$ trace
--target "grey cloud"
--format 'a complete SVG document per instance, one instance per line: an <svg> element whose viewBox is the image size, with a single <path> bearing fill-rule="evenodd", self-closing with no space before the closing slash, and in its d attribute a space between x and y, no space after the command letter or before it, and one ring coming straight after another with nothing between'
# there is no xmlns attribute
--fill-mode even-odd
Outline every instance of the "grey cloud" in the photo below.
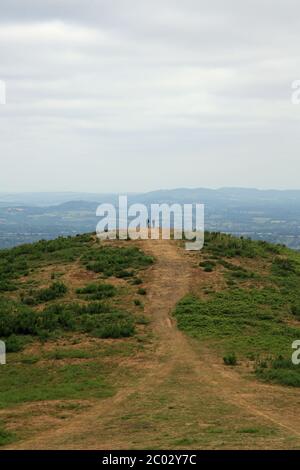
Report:
<svg viewBox="0 0 300 470"><path fill-rule="evenodd" d="M176 186L226 186L295 187L300 164L297 155L300 107L290 105L291 82L300 77L300 61L298 51L300 31L300 5L296 1L220 0L201 1L157 0L71 1L3 0L0 12L0 79L6 80L8 104L0 107L0 153L1 165L0 184L3 190L62 189L96 191L127 190L131 191ZM272 171L263 171L263 161Z"/></svg>

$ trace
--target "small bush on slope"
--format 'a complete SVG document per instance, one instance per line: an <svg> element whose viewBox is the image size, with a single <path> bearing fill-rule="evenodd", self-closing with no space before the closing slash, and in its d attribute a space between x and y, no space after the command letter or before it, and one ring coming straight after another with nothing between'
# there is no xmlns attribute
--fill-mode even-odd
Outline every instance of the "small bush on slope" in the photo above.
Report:
<svg viewBox="0 0 300 470"><path fill-rule="evenodd" d="M76 331L88 333L95 336L100 336L99 331L105 331L101 337L109 337L110 330L113 338L126 336L130 336L134 334L134 320L131 314L124 311L115 310L111 307L103 303L98 302L85 305L73 304L54 304L44 309L43 311L35 312L27 307L16 304L12 302L0 302L0 337L7 338L12 343L12 335L25 335L37 336L43 339L53 333L60 333L64 331Z"/></svg>
<svg viewBox="0 0 300 470"><path fill-rule="evenodd" d="M130 276L134 275L132 270L138 270L147 267L153 263L153 258L144 254L143 252L136 247L117 247L106 246L91 250L82 258L82 261L88 269L97 272L102 273L107 277L113 276L120 277L126 277L125 272ZM128 269L132 269L129 273Z"/></svg>
<svg viewBox="0 0 300 470"><path fill-rule="evenodd" d="M90 300L101 300L115 296L117 294L117 290L113 285L109 284L105 284L101 283L103 284L89 284L86 286L82 288L76 289L76 293L80 295L83 295L85 299Z"/></svg>

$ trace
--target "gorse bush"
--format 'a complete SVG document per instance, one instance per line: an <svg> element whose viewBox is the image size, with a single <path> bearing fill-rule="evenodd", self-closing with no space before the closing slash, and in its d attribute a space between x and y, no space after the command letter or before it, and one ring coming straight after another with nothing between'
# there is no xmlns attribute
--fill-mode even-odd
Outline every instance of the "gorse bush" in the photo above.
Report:
<svg viewBox="0 0 300 470"><path fill-rule="evenodd" d="M0 292L4 292L13 291L17 290L17 288L16 284L9 281L0 281Z"/></svg>
<svg viewBox="0 0 300 470"><path fill-rule="evenodd" d="M131 283L133 284L131 285L141 285L143 283L142 279L138 278L134 278Z"/></svg>
<svg viewBox="0 0 300 470"><path fill-rule="evenodd" d="M300 301L298 301L294 302L291 306L291 313L295 316L300 318Z"/></svg>
<svg viewBox="0 0 300 470"><path fill-rule="evenodd" d="M141 250L136 247L112 247L108 246L90 250L87 254L83 256L82 261L86 266L90 270L101 273L108 277L112 276L121 277L131 277L133 274L133 270L138 270L153 264L153 258L144 254Z"/></svg>
<svg viewBox="0 0 300 470"><path fill-rule="evenodd" d="M285 358L279 355L277 358L266 361L260 362L257 366L255 371L258 378L264 381L269 382L274 382L279 384L284 385L295 387L300 387L300 365L294 365L291 360L291 358Z"/></svg>
<svg viewBox="0 0 300 470"><path fill-rule="evenodd" d="M228 354L223 357L224 364L229 366L233 366L237 365L237 358L235 354L236 353L230 353L232 354Z"/></svg>
<svg viewBox="0 0 300 470"><path fill-rule="evenodd" d="M67 306L61 305L53 305L46 308L40 313L38 321L38 335L40 330L48 332L51 332L59 330L64 330L69 331L76 330L76 314L71 305Z"/></svg>
<svg viewBox="0 0 300 470"><path fill-rule="evenodd" d="M279 257L275 257L277 258L274 258L272 267L274 272L283 275L296 272L296 266L294 261L287 258Z"/></svg>
<svg viewBox="0 0 300 470"><path fill-rule="evenodd" d="M116 339L119 338L123 338L133 336L135 331L134 325L133 323L129 321L121 322L120 323L103 325L103 326L94 330L94 336L96 336L100 338L112 338Z"/></svg>
<svg viewBox="0 0 300 470"><path fill-rule="evenodd" d="M135 332L133 316L124 311L114 310L109 311L89 314L81 314L78 320L78 327L80 331L89 333L94 336L104 338L118 338L132 336Z"/></svg>
<svg viewBox="0 0 300 470"><path fill-rule="evenodd" d="M217 263L213 260L206 260L201 262L200 261L199 266L206 268L204 267L209 267L213 268L217 266L216 265Z"/></svg>
<svg viewBox="0 0 300 470"><path fill-rule="evenodd" d="M15 434L11 432L6 430L1 423L0 428L0 446L2 446L10 443L16 440L16 438Z"/></svg>
<svg viewBox="0 0 300 470"><path fill-rule="evenodd" d="M137 293L140 295L145 296L147 293L146 289L141 287L141 288L138 289Z"/></svg>
<svg viewBox="0 0 300 470"><path fill-rule="evenodd" d="M116 287L111 284L105 284L101 283L103 284L89 284L86 286L82 288L77 289L76 292L77 294L82 295L87 299L94 300L101 300L106 298L110 298L116 295L117 291Z"/></svg>
<svg viewBox="0 0 300 470"><path fill-rule="evenodd" d="M49 287L36 290L30 289L28 294L21 294L21 300L24 304L33 306L40 303L45 303L64 296L67 292L67 288L65 284L61 282L53 282Z"/></svg>
<svg viewBox="0 0 300 470"><path fill-rule="evenodd" d="M129 278L134 276L134 271L130 270L120 270L119 272L118 270L117 277L120 278Z"/></svg>
<svg viewBox="0 0 300 470"><path fill-rule="evenodd" d="M199 266L202 267L205 272L212 272L214 269L216 265L216 262L210 260L206 260L204 261L199 263Z"/></svg>
<svg viewBox="0 0 300 470"><path fill-rule="evenodd" d="M77 305L74 309L75 313L80 315L89 314L94 315L92 314L108 313L113 311L113 308L109 305L107 303L101 302L97 301L99 302L89 302L88 304L82 305Z"/></svg>
<svg viewBox="0 0 300 470"><path fill-rule="evenodd" d="M56 330L63 329L69 330L75 328L74 316L70 308L64 308L63 306L53 305L41 311L36 312L26 306L10 301L0 301L0 337L8 337L12 335L27 335L40 336L47 332L48 333Z"/></svg>
<svg viewBox="0 0 300 470"><path fill-rule="evenodd" d="M5 281L8 286L10 285L9 280L12 279L18 278L18 277L27 275L28 273L29 266L26 259L18 258L12 255L9 251L5 250L1 250L0 267L0 277L2 285L5 286Z"/></svg>
<svg viewBox="0 0 300 470"><path fill-rule="evenodd" d="M255 274L254 273L242 268L240 268L230 272L229 277L236 279L244 280L247 279L251 279L255 278Z"/></svg>
<svg viewBox="0 0 300 470"><path fill-rule="evenodd" d="M64 283L60 282L53 282L50 286L50 287L38 290L34 295L34 296L38 302L47 302L51 300L53 300L57 298L62 297L66 294L67 290L67 288Z"/></svg>
<svg viewBox="0 0 300 470"><path fill-rule="evenodd" d="M240 257L253 258L257 256L263 257L267 256L271 253L280 253L280 247L263 241L255 241L242 237L238 238L231 235L213 232L205 232L205 243L203 253L207 252L216 256L233 257Z"/></svg>
<svg viewBox="0 0 300 470"><path fill-rule="evenodd" d="M0 299L0 337L8 337L14 334L33 334L36 330L36 318L34 312L27 307L23 306L11 301L7 301Z"/></svg>
<svg viewBox="0 0 300 470"><path fill-rule="evenodd" d="M18 335L27 336L36 336L43 340L47 339L53 333L60 333L64 331L74 331L88 333L99 337L99 331L105 329L106 333L102 337L108 337L109 327L114 331L119 328L121 332L118 337L130 336L134 331L134 323L132 315L124 311L115 310L110 306L101 302L92 302L82 305L76 303L66 304L52 304L41 311L35 312L28 307L11 301L4 302L3 299L0 303L0 337L8 339L9 348L13 351L21 349L24 344L21 339L18 342Z"/></svg>
<svg viewBox="0 0 300 470"><path fill-rule="evenodd" d="M247 279L258 278L259 276L253 272L250 271L239 265L236 265L225 260L221 259L219 259L219 264L225 268L228 272L226 274L227 278L240 280Z"/></svg>
<svg viewBox="0 0 300 470"><path fill-rule="evenodd" d="M17 352L22 350L24 345L24 341L20 337L15 335L12 335L5 339L6 352L8 353L11 352Z"/></svg>

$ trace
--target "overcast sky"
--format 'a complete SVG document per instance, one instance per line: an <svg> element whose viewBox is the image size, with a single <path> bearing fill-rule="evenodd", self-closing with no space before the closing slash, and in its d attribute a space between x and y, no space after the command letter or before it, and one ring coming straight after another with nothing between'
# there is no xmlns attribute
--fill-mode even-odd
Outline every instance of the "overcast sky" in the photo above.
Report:
<svg viewBox="0 0 300 470"><path fill-rule="evenodd" d="M65 0L0 0L0 79L7 83L7 104L0 107L0 191L27 191L66 190L99 192L124 191L143 191L162 188L239 186L266 188L300 188L300 106L291 104L292 82L300 77L300 0Z"/></svg>

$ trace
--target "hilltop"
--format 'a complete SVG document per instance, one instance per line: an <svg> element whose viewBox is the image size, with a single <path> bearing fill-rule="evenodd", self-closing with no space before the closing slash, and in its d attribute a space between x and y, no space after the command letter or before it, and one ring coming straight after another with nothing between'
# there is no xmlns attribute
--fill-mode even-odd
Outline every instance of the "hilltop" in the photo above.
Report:
<svg viewBox="0 0 300 470"><path fill-rule="evenodd" d="M91 234L40 242L0 251L0 337L6 341L8 351L7 366L1 366L0 385L0 444L12 448L271 448L298 448L300 441L300 419L294 411L299 400L300 368L291 364L292 342L300 338L300 254L282 246L215 233L207 233L204 249L200 252L186 252L181 241L115 241L101 242Z"/></svg>

